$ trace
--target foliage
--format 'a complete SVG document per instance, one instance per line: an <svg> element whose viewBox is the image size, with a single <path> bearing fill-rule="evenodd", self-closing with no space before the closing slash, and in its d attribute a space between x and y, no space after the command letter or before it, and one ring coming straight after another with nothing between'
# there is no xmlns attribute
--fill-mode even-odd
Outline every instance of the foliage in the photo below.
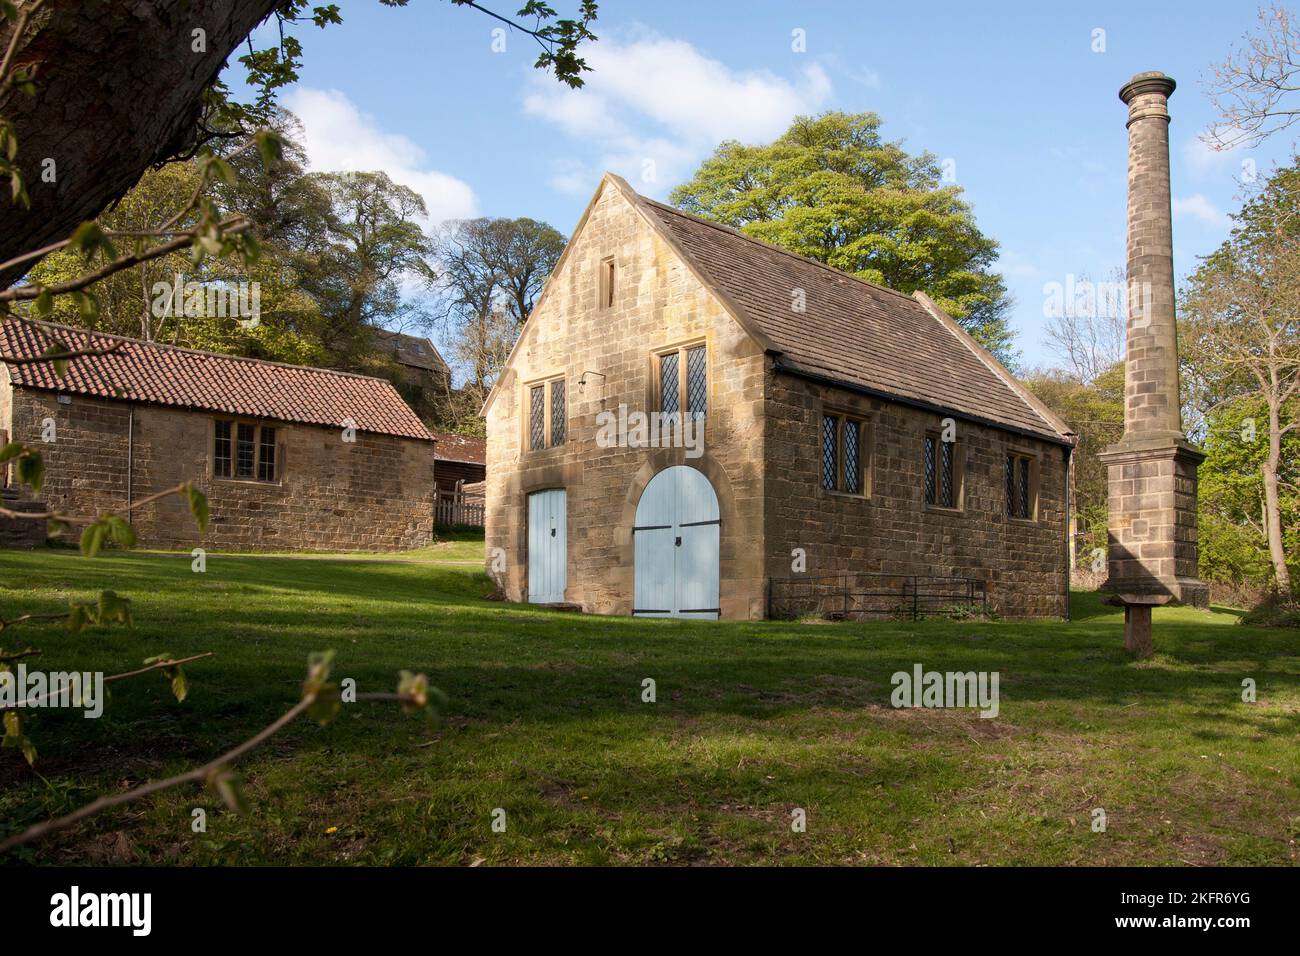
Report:
<svg viewBox="0 0 1300 956"><path fill-rule="evenodd" d="M1207 422L1227 407L1247 404L1255 415L1248 438L1263 446L1254 452L1262 483L1262 531L1268 551L1274 585L1284 594L1291 592L1289 561L1286 499L1295 492L1294 458L1288 459L1285 448L1300 429L1300 164L1276 170L1233 217L1234 226L1228 238L1191 276L1183 300L1180 345L1195 401Z"/></svg>
<svg viewBox="0 0 1300 956"><path fill-rule="evenodd" d="M690 213L735 227L753 236L905 294L922 289L997 356L1012 361L1012 332L1006 320L1010 302L1001 276L989 270L997 255L998 244L981 233L959 187L944 183L942 169L932 154L908 155L898 143L886 142L880 135L881 119L873 113L830 112L814 117L800 116L776 142L760 146L724 141L687 182L673 190L670 201Z"/></svg>
<svg viewBox="0 0 1300 956"><path fill-rule="evenodd" d="M480 218L446 223L437 238L435 251L440 271L436 286L439 303L439 320L452 342L451 360L466 372L468 383L456 399L450 425L460 431L478 419L478 412L565 246L564 237L548 224L527 218Z"/></svg>
<svg viewBox="0 0 1300 956"><path fill-rule="evenodd" d="M436 276L430 260L434 247L418 222L428 215L423 199L411 188L395 183L383 171L310 174L313 182L327 197L326 211L301 260L300 286L316 302L321 319L320 344L328 364L339 368L364 370L366 356L374 352L374 328L427 324L428 315L417 295L403 295L403 283L426 287Z"/></svg>
<svg viewBox="0 0 1300 956"><path fill-rule="evenodd" d="M1112 366L1091 382L1084 382L1064 372L1040 371L1026 377L1022 382L1069 425L1078 437L1074 454L1075 488L1074 512L1077 518L1076 559L1093 564L1098 553L1104 554L1107 546L1108 500L1108 471L1097 454L1122 437L1124 424L1124 369L1122 363Z"/></svg>
<svg viewBox="0 0 1300 956"><path fill-rule="evenodd" d="M1201 574L1206 581L1260 585L1270 581L1271 572L1265 527L1265 504L1263 469L1269 446L1261 430L1267 416L1263 401L1256 397L1243 397L1219 407L1211 413L1203 446L1207 456L1199 469L1199 531ZM1300 433L1292 432L1283 438L1280 474L1280 514L1285 546L1291 565L1300 567Z"/></svg>

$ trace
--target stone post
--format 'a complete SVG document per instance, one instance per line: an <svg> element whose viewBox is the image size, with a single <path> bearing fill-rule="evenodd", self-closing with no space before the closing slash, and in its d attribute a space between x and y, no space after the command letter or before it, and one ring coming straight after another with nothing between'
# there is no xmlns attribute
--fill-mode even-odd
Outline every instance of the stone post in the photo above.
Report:
<svg viewBox="0 0 1300 956"><path fill-rule="evenodd" d="M1146 630L1146 635L1126 633L1126 642L1140 653L1149 653L1149 607L1174 601L1200 606L1208 604L1208 587L1198 579L1197 508L1197 468L1205 455L1185 440L1181 422L1172 243L1167 103L1176 86L1173 79L1157 71L1137 74L1118 93L1129 109L1127 255L1128 299L1124 436L1099 455L1109 473L1109 576L1103 589L1115 593L1114 602L1126 605L1126 627Z"/></svg>

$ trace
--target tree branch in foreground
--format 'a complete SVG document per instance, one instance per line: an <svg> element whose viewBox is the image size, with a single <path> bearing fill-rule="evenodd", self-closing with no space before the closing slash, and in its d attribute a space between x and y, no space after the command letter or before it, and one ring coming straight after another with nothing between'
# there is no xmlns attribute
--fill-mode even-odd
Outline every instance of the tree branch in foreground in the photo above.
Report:
<svg viewBox="0 0 1300 956"><path fill-rule="evenodd" d="M323 724L333 717L340 705L336 685L327 683L332 652L324 655L313 655L302 698L291 708L252 737L201 766L166 779L145 784L123 793L101 797L69 814L36 824L0 843L0 854L36 840L99 813L184 784L202 782L218 790L228 806L235 808L239 798L228 777L221 774L221 770L273 737L303 714L312 711ZM438 692L429 687L425 675L403 672L397 694L358 694L359 699L396 699L409 709L428 709L430 695Z"/></svg>

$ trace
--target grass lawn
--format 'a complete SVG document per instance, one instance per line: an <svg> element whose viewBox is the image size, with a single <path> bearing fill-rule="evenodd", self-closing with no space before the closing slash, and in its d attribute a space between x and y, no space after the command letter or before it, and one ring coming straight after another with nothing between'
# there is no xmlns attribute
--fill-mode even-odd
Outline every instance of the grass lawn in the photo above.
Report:
<svg viewBox="0 0 1300 956"><path fill-rule="evenodd" d="M160 673L118 683L103 718L89 721L72 711L27 711L27 727L41 753L33 771L14 748L0 751L0 836L120 789L201 763L266 725L295 702L310 650L336 649L335 677L355 677L361 691L394 690L398 669L424 670L449 699L437 724L374 701L352 704L326 728L303 719L237 765L253 810L240 817L197 786L170 791L92 819L4 859L45 863L319 864L854 863L879 864L1296 864L1300 848L1300 631L1241 627L1231 611L1156 610L1157 657L1140 665L1125 659L1120 613L1079 592L1073 623L698 623L584 616L483 601L490 584L474 567L482 541L461 540L400 559L209 555L206 574L191 573L189 554L118 554L87 560L70 551L0 552L0 617L61 609L69 598L111 587L133 600L135 631L96 629L71 637L54 625L14 627L0 641L6 648L41 647L41 668L122 671L151 655L216 651L216 658L189 666L190 696L177 705ZM932 670L999 671L1002 709L994 720L972 710L895 710L889 704L891 675L916 663ZM1258 685L1258 703L1241 702L1241 681L1249 676ZM207 808L207 833L191 832L191 810ZM791 832L793 808L806 810L807 832ZM640 701L646 677L657 683L657 703ZM1092 832L1092 809L1106 812L1106 832ZM492 832L493 809L505 809L506 832Z"/></svg>

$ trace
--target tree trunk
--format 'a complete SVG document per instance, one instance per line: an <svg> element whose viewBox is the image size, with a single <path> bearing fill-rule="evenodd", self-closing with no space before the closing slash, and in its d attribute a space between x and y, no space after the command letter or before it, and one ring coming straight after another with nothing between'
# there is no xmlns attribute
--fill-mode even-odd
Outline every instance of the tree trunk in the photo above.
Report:
<svg viewBox="0 0 1300 956"><path fill-rule="evenodd" d="M1265 494L1265 524L1269 551L1278 590L1284 599L1291 597L1291 585L1282 533L1278 474L1281 458L1281 430L1279 410L1274 403L1269 402L1269 452L1261 468Z"/></svg>
<svg viewBox="0 0 1300 956"><path fill-rule="evenodd" d="M149 166L186 147L198 116L204 90L214 81L227 57L275 7L278 0L47 0L15 56L14 65L35 73L36 95L30 96L13 89L0 100L0 115L14 124L18 142L18 160L31 201L29 210L11 203L7 195L0 197L0 262L67 237L78 224L95 217L132 187ZM13 284L34 262L0 272L0 289ZM7 46L13 28L7 22L0 30L0 44ZM54 182L46 181L51 164L53 160Z"/></svg>

